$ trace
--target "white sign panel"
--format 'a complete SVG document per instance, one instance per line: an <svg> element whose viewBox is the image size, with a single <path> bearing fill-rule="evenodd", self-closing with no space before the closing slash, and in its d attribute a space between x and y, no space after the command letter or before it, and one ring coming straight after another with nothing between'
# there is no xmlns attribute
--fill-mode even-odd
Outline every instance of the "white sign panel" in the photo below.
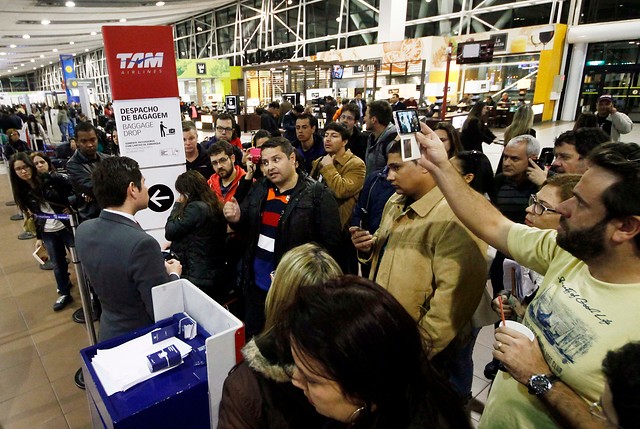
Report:
<svg viewBox="0 0 640 429"><path fill-rule="evenodd" d="M113 102L118 134L121 155L134 159L139 163L141 168L182 164L186 162L182 138L181 117L178 98L158 98L156 99L118 100Z"/></svg>
<svg viewBox="0 0 640 429"><path fill-rule="evenodd" d="M168 217L171 212L173 205L179 194L175 189L175 181L178 176L186 171L185 165L174 166L158 168L147 168L141 169L146 184L149 189L149 205L147 209L140 211L134 216L144 230L164 228Z"/></svg>

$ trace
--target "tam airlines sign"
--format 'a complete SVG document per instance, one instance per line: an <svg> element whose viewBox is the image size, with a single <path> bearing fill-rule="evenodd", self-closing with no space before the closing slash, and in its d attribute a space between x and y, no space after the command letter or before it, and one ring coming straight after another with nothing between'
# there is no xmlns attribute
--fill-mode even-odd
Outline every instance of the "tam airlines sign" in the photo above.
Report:
<svg viewBox="0 0 640 429"><path fill-rule="evenodd" d="M102 26L105 50L111 85L112 96L114 100L125 100L155 98L178 97L178 89L172 29L168 26Z"/></svg>
<svg viewBox="0 0 640 429"><path fill-rule="evenodd" d="M162 68L164 54L162 51L157 53L124 53L116 54L116 56L120 61L120 69L132 69L136 67L140 69Z"/></svg>

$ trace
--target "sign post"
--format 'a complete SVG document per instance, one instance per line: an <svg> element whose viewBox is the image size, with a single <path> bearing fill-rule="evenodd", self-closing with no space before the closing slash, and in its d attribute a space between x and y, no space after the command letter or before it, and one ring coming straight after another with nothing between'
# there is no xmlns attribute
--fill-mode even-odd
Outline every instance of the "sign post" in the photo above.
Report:
<svg viewBox="0 0 640 429"><path fill-rule="evenodd" d="M149 190L149 210L143 210L136 215L136 219L146 231L160 242L164 242L164 227L172 206L177 196L174 186L177 176L185 171L185 157L182 135L178 88L172 29L168 26L104 26L102 29L113 100L114 111L121 155L135 159L139 164Z"/></svg>

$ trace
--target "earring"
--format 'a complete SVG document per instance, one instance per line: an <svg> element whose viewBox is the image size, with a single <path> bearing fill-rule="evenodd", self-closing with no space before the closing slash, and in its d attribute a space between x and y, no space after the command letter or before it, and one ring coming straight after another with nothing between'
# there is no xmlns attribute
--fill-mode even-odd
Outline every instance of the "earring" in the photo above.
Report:
<svg viewBox="0 0 640 429"><path fill-rule="evenodd" d="M352 424L353 424L360 418L362 413L367 409L366 405L364 405L354 410L354 411L350 416L347 421L347 423Z"/></svg>

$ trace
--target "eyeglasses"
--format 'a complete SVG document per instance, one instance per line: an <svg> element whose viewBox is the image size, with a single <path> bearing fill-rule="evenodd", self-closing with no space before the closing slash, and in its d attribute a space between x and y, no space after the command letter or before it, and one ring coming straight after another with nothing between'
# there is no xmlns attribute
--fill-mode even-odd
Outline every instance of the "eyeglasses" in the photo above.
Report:
<svg viewBox="0 0 640 429"><path fill-rule="evenodd" d="M14 171L18 172L23 171L27 171L31 168L30 167L25 165L26 166L20 166L14 167Z"/></svg>
<svg viewBox="0 0 640 429"><path fill-rule="evenodd" d="M211 165L215 167L216 166L224 164L226 164L229 160L231 158L227 157L223 157L216 161L211 161Z"/></svg>
<svg viewBox="0 0 640 429"><path fill-rule="evenodd" d="M216 126L216 131L221 132L225 132L225 133L234 131L233 130L233 128L229 127L224 127Z"/></svg>
<svg viewBox="0 0 640 429"><path fill-rule="evenodd" d="M530 194L529 201L528 200L529 206L533 206L533 210L534 214L540 216L547 212L559 214L559 212L551 208L545 206L541 203L538 200L536 195L534 194Z"/></svg>

